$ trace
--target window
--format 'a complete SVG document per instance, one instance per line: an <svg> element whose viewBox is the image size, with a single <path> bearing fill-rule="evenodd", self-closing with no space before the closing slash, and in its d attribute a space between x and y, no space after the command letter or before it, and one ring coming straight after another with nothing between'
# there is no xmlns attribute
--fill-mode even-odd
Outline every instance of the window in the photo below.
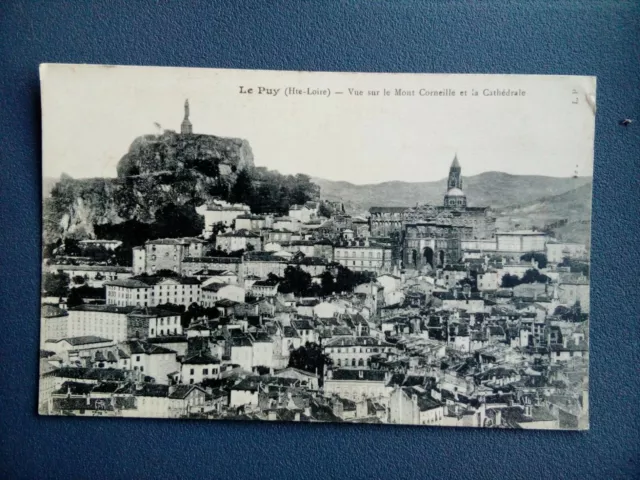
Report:
<svg viewBox="0 0 640 480"><path fill-rule="evenodd" d="M144 367L142 366L140 366L140 371L143 372L144 371Z"/></svg>
<svg viewBox="0 0 640 480"><path fill-rule="evenodd" d="M136 361L140 362L138 361L140 361L140 356L136 356Z"/></svg>
<svg viewBox="0 0 640 480"><path fill-rule="evenodd" d="M209 373L207 368L204 368L202 373L204 374L202 375L208 375L208 373Z"/></svg>
<svg viewBox="0 0 640 480"><path fill-rule="evenodd" d="M192 367L190 370L190 374L193 375L194 375L194 370Z"/></svg>

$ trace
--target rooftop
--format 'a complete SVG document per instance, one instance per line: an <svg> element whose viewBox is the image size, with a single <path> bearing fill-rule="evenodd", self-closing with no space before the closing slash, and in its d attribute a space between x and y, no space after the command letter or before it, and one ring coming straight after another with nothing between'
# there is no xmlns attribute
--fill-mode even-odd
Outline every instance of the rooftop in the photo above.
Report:
<svg viewBox="0 0 640 480"><path fill-rule="evenodd" d="M181 261L188 263L216 264L224 264L241 263L242 259L239 257L186 257Z"/></svg>
<svg viewBox="0 0 640 480"><path fill-rule="evenodd" d="M256 238L260 238L260 236L245 229L241 229L236 231L220 234L219 233L218 237L235 237Z"/></svg>
<svg viewBox="0 0 640 480"><path fill-rule="evenodd" d="M149 240L145 243L148 245L187 245L193 243L199 243L203 244L208 243L201 239L193 237L184 237L182 238L168 238Z"/></svg>
<svg viewBox="0 0 640 480"><path fill-rule="evenodd" d="M220 360L212 355L208 352L201 352L191 356L182 361L183 364L194 365L202 365L219 364Z"/></svg>
<svg viewBox="0 0 640 480"><path fill-rule="evenodd" d="M73 346L90 345L91 344L111 342L113 340L105 338L96 336L80 336L76 337L64 338L56 342L66 341Z"/></svg>
<svg viewBox="0 0 640 480"><path fill-rule="evenodd" d="M369 212L373 214L374 213L402 213L408 209L410 207L374 207L376 206L369 208Z"/></svg>
<svg viewBox="0 0 640 480"><path fill-rule="evenodd" d="M327 377L327 381L360 381L385 382L386 372L378 370L359 370L339 369L332 372L332 378Z"/></svg>

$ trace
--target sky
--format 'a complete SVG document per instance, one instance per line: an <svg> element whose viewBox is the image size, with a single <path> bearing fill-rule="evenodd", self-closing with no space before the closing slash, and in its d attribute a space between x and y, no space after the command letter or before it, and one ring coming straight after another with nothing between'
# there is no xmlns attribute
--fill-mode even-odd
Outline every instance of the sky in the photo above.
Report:
<svg viewBox="0 0 640 480"><path fill-rule="evenodd" d="M50 64L41 66L43 133L43 177L58 177L63 172L75 178L116 176L116 166L136 137L169 129L179 131L185 99L189 99L193 132L249 140L256 164L288 174L303 173L316 177L365 184L393 181L424 182L444 178L456 153L466 177L488 171L561 177L593 175L594 112L587 99L595 99L595 78L562 76L324 73L148 67L124 67ZM287 88L321 90L321 95L284 95ZM525 96L484 95L497 89L525 90ZM418 95L421 91L449 91L447 96ZM415 95L397 95L397 88ZM349 89L362 91L362 95L351 94Z"/></svg>

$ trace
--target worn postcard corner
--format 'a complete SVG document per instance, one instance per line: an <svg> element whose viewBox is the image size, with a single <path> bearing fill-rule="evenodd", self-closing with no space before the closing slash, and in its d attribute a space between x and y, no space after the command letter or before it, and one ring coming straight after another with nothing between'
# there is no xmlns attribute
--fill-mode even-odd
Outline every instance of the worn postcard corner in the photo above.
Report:
<svg viewBox="0 0 640 480"><path fill-rule="evenodd" d="M596 77L549 76L328 73L42 64L43 166L43 243L39 413L47 415L139 417L396 424L527 429L588 429L590 228Z"/></svg>

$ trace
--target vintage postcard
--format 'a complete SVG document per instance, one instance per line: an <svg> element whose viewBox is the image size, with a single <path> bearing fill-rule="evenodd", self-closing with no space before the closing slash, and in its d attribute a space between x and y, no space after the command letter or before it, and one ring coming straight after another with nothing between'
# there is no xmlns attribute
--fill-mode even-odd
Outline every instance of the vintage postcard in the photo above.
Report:
<svg viewBox="0 0 640 480"><path fill-rule="evenodd" d="M46 64L41 66L43 153L43 243L39 413L53 415L342 422L532 429L588 429L589 263L596 78L565 76L338 73Z"/></svg>

